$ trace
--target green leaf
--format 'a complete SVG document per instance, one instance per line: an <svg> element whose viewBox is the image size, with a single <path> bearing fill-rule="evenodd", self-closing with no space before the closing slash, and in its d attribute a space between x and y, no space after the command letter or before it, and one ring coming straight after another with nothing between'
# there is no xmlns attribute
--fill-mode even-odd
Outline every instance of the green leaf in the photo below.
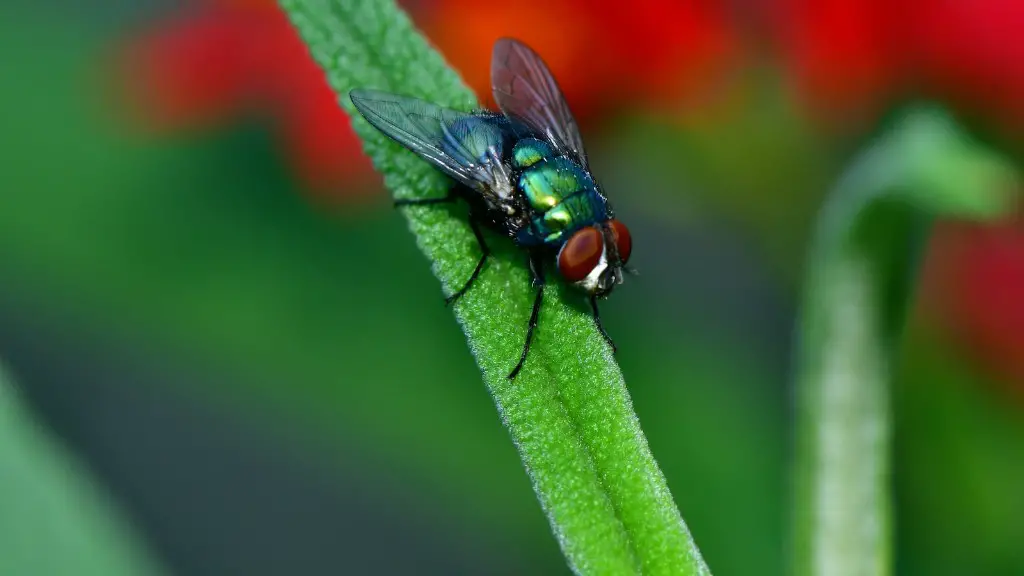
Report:
<svg viewBox="0 0 1024 576"><path fill-rule="evenodd" d="M895 129L853 163L837 184L821 214L808 267L799 336L798 401L794 573L799 574L891 574L890 424L889 383L920 252L933 219L940 216L991 218L1007 213L1012 204L1015 173L1002 159L972 143L940 110L921 109L904 116Z"/></svg>
<svg viewBox="0 0 1024 576"><path fill-rule="evenodd" d="M708 574L641 431L620 371L578 296L556 284L548 286L533 349L521 374L514 382L505 379L520 354L533 296L523 257L506 245L489 264L473 288L454 309L503 421L517 447L557 539L574 572L588 574ZM375 164L397 197L440 197L449 185L435 170L371 128L354 110L347 96L348 90L364 86L418 97L459 109L470 109L476 101L443 60L412 27L408 19L391 1L281 0L284 7L339 96ZM448 294L461 286L477 263L478 249L466 221L443 208L419 207L404 209L410 228Z"/></svg>
<svg viewBox="0 0 1024 576"><path fill-rule="evenodd" d="M101 494L82 467L42 430L24 409L16 392L0 369L0 508L0 574L43 574L57 576L139 576L162 573L145 553L141 544L105 496Z"/></svg>

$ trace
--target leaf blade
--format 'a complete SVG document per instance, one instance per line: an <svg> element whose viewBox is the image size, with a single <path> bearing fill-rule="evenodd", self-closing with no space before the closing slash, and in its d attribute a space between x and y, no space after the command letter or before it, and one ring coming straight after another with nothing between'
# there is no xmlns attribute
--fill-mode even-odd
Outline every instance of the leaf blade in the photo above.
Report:
<svg viewBox="0 0 1024 576"><path fill-rule="evenodd" d="M589 574L704 574L708 573L643 436L622 377L608 347L586 314L572 305L572 295L557 285L545 287L545 300L533 350L517 380L510 382L505 378L519 354L533 295L523 262L507 250L491 260L472 289L461 300L454 311L501 416L521 456L560 545L574 572ZM388 188L398 197L439 197L446 193L447 182L425 164L371 128L354 111L346 93L353 88L372 88L420 98L465 111L476 103L472 95L391 1L343 2L339 0L281 0L282 5L325 72ZM429 206L404 209L410 228L448 294L461 286L478 259L475 242L466 222Z"/></svg>

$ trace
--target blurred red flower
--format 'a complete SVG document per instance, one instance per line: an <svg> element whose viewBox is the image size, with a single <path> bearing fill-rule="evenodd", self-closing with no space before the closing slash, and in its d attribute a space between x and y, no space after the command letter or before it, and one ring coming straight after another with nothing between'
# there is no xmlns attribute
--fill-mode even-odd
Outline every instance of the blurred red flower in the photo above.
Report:
<svg viewBox="0 0 1024 576"><path fill-rule="evenodd" d="M893 29L893 12L901 0L882 2L875 0L778 0L769 24L773 29L783 61L792 76L797 95L815 111L843 115L863 110L876 112L883 99L891 95L891 86L898 76L903 50L898 41L898 34Z"/></svg>
<svg viewBox="0 0 1024 576"><path fill-rule="evenodd" d="M916 39L915 63L920 66L922 78L931 93L958 103L972 111L990 112L990 118L1015 131L1024 127L1024 44L1019 36L1024 29L1024 3L1019 0L940 0L919 10L921 22Z"/></svg>
<svg viewBox="0 0 1024 576"><path fill-rule="evenodd" d="M736 60L740 45L722 2L675 0L650 0L641 7L619 1L581 0L548 0L539 11L511 2L479 2L472 0L434 0L417 22L488 107L494 104L490 94L489 63L492 44L501 36L513 36L525 42L541 55L551 69L580 123L585 123L626 104L676 111L688 102L701 101L701 96L717 85Z"/></svg>
<svg viewBox="0 0 1024 576"><path fill-rule="evenodd" d="M1012 119L1018 128L1024 117L1024 45L1017 38L1024 25L1024 2L1015 0L775 0L769 25L800 96L815 110L833 120L852 116L857 121L872 119L886 105L908 94L938 99L975 113L989 114L990 119L1003 123Z"/></svg>
<svg viewBox="0 0 1024 576"><path fill-rule="evenodd" d="M164 18L127 40L119 49L118 83L136 117L153 130L171 130L227 123L247 114L262 114L274 121L291 163L302 180L314 190L330 192L369 189L351 185L351 179L368 173L369 163L323 74L274 0L199 0L184 10ZM552 0L545 3L543 14L506 2L479 3L468 0L429 0L412 4L419 24L490 107L489 60L492 43L498 36L513 35L532 45L547 60L581 121L590 120L613 105L638 102L675 110L710 83L736 53L737 42L718 3L657 0L641 11L620 2L588 2L584 0Z"/></svg>
<svg viewBox="0 0 1024 576"><path fill-rule="evenodd" d="M1011 385L1019 392L1024 393L1024 312L1024 231L1024 219L1019 218L1014 221L988 226L979 224L946 222L938 227L932 243L924 274L925 302L952 336L997 377Z"/></svg>
<svg viewBox="0 0 1024 576"><path fill-rule="evenodd" d="M334 196L341 192L373 189L350 184L358 177L369 173L370 163L361 150L361 146L324 75L281 10L273 0L222 0L197 4L157 22L126 41L118 51L117 82L136 118L149 128L161 131L201 127L230 122L250 113L271 118L282 140L289 159L303 183L314 191Z"/></svg>
<svg viewBox="0 0 1024 576"><path fill-rule="evenodd" d="M324 76L274 0L208 0L164 18L127 40L119 49L118 83L137 119L150 128L163 131L228 123L251 113L267 116L274 122L292 166L306 186L326 194L371 188L351 185L353 179L368 174L370 164ZM656 5L639 11L618 2L594 3L583 0L554 0L546 3L543 16L510 3L479 3L466 0L435 0L417 10L421 26L490 106L489 61L491 45L498 36L511 35L526 40L546 58L582 121L612 105L638 99L656 106L673 107L698 90L734 54L736 42L723 14L710 3L655 0Z"/></svg>

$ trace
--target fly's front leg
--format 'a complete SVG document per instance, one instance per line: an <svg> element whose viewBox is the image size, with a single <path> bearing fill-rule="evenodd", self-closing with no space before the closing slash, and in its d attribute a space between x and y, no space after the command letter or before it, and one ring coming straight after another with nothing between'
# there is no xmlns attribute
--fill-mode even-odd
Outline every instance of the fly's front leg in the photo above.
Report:
<svg viewBox="0 0 1024 576"><path fill-rule="evenodd" d="M617 352L617 348L613 341L604 328L600 319L597 299L597 295L591 295L590 300L593 313L593 318L596 326L601 334L610 346L611 346L613 353Z"/></svg>
<svg viewBox="0 0 1024 576"><path fill-rule="evenodd" d="M512 371L508 376L510 380L515 378L522 368L528 355L535 330L538 323L539 315L544 291L545 279L542 259L535 253L531 253L529 259L529 266L531 273L532 284L537 290L532 309L531 315L529 320L525 343L520 359Z"/></svg>

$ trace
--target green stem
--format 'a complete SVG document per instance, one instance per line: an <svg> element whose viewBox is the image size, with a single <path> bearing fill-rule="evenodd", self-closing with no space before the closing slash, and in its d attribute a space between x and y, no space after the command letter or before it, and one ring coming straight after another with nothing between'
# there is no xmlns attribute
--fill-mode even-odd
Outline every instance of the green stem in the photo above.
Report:
<svg viewBox="0 0 1024 576"><path fill-rule="evenodd" d="M1009 212L1015 174L1001 159L971 143L939 110L919 110L905 117L896 129L854 163L837 185L822 213L807 276L798 350L800 363L796 381L798 398L794 572L799 575L885 575L891 573L891 504L889 490L891 428L889 384L908 301L912 295L917 262L932 221L937 216L992 218Z"/></svg>
<svg viewBox="0 0 1024 576"><path fill-rule="evenodd" d="M123 517L120 510L96 484L90 474L32 418L15 389L0 366L0 512L0 574L73 574L85 576L138 576L164 574L164 568L157 563Z"/></svg>
<svg viewBox="0 0 1024 576"><path fill-rule="evenodd" d="M621 373L607 344L596 330L581 297L559 285L548 285L533 349L522 372L514 382L505 378L520 354L533 297L523 255L509 246L499 247L478 280L454 309L501 417L515 443L538 498L571 568L579 574L705 574L709 573L681 517L639 425ZM399 197L438 197L446 193L448 182L429 166L370 127L353 109L347 95L352 88L366 87L419 97L458 109L470 109L476 104L472 94L390 0L281 0L282 5L324 71L387 186ZM480 256L466 220L437 207L403 208L410 227L447 293L462 285Z"/></svg>

